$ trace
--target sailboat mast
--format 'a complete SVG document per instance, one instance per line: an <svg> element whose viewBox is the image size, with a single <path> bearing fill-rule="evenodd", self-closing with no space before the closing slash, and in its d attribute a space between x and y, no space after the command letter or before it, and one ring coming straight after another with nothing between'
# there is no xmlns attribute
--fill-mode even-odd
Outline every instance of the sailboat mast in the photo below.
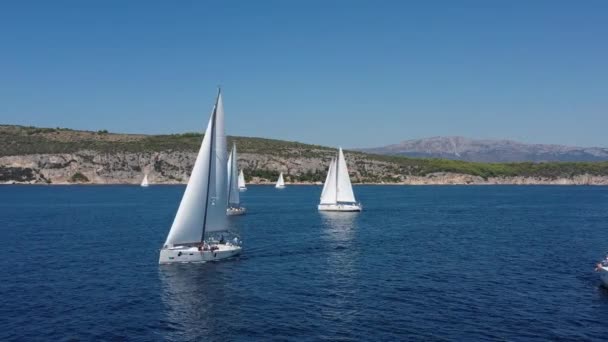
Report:
<svg viewBox="0 0 608 342"><path fill-rule="evenodd" d="M204 242L208 209L209 195L210 190L211 170L212 161L214 157L214 153L213 153L215 146L215 127L217 115L217 109L219 98L222 89L218 89L218 94L212 117L212 121L210 141L209 166L207 181L207 192L205 201L203 221L203 225L201 238L201 242Z"/></svg>

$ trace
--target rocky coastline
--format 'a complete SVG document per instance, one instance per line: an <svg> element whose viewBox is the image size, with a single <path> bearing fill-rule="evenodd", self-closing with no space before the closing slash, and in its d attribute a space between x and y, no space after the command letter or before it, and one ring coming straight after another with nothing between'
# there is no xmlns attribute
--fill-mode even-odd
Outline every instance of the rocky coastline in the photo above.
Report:
<svg viewBox="0 0 608 342"><path fill-rule="evenodd" d="M35 154L6 156L0 157L0 184L43 184L56 185L79 184L139 184L146 172L151 184L186 184L196 156L194 152L174 151L132 153L128 152L104 153L88 150L74 153L56 154ZM417 175L405 172L389 162L366 159L357 153L347 156L352 183L359 184L416 185L608 185L608 176L583 174L566 177L513 176L486 177L452 172L435 172L422 175ZM282 156L253 153L244 153L239 156L239 167L244 170L250 184L273 184L275 179L272 175L279 172L284 172L287 184L310 185L319 185L324 177L331 154L311 157L297 156Z"/></svg>

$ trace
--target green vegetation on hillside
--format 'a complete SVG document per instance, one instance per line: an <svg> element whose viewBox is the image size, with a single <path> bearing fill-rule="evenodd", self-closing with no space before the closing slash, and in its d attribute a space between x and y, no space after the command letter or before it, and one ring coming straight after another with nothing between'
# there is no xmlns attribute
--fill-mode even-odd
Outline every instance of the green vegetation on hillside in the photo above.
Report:
<svg viewBox="0 0 608 342"><path fill-rule="evenodd" d="M70 181L76 183L89 182L89 180L86 176L79 172L76 172L70 179Z"/></svg>
<svg viewBox="0 0 608 342"><path fill-rule="evenodd" d="M517 176L530 177L545 177L549 178L568 177L585 174L596 175L608 175L608 162L558 162L536 163L529 162L511 163L487 163L471 162L443 159L432 159L410 158L395 156L387 156L373 155L374 160L381 160L399 165L401 174L425 175L437 172L448 172L473 175L485 178L502 176L505 177Z"/></svg>
<svg viewBox="0 0 608 342"><path fill-rule="evenodd" d="M92 150L106 153L123 152L193 151L197 151L202 141L203 134L197 133L191 133L164 135L136 135L108 133L106 129L97 132L79 131L61 128L41 128L21 126L0 125L0 156L14 155L37 154L71 153L82 150ZM317 150L330 150L326 147L271 139L242 137L228 137L228 147L236 142L239 153L271 153L278 156L285 156L293 154L295 150L300 157L314 157L319 156Z"/></svg>

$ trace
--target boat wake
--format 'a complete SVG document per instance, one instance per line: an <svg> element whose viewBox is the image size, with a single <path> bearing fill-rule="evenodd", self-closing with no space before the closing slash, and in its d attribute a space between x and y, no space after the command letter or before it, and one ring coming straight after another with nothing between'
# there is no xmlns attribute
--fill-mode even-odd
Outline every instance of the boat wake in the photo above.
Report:
<svg viewBox="0 0 608 342"><path fill-rule="evenodd" d="M349 249L349 247L343 245L331 246L310 246L292 249L290 248L281 249L270 245L267 247L261 247L250 249L246 248L241 255L238 256L241 260L279 258L302 255L324 255L339 251L345 251Z"/></svg>

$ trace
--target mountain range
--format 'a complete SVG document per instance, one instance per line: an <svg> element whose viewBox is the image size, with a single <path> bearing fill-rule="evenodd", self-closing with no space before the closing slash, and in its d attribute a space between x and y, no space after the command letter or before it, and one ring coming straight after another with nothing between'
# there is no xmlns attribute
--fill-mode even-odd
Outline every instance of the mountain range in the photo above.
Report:
<svg viewBox="0 0 608 342"><path fill-rule="evenodd" d="M581 147L546 144L528 144L510 140L474 139L458 136L439 136L429 138L406 140L396 144L373 148L358 149L363 152L387 155L394 155L421 158L437 158L478 162L549 162L553 161L572 162L608 161L608 148L592 147Z"/></svg>

